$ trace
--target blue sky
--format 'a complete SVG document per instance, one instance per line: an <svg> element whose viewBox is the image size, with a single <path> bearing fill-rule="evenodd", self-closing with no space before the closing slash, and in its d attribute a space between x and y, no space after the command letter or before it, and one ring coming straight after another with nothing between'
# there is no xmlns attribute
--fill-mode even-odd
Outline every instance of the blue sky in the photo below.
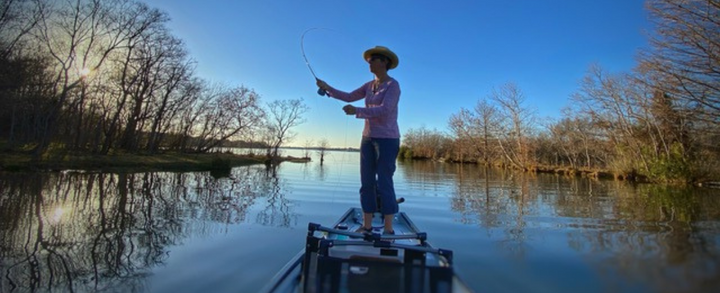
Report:
<svg viewBox="0 0 720 293"><path fill-rule="evenodd" d="M317 95L314 80L302 56L300 42L301 35L310 28L320 28L307 32L304 42L305 53L316 75L338 89L351 91L373 78L362 56L363 51L376 45L388 46L400 57L400 66L388 73L399 81L401 88L399 119L401 133L422 127L446 131L448 119L462 108L473 108L479 99L485 99L493 90L509 82L516 83L525 95L527 107L534 109L539 117L559 117L591 64L597 64L611 72L629 71L635 66L638 50L648 46L647 38L650 27L643 0L605 0L431 1L390 0L380 1L323 0L245 0L241 1L145 0L150 6L167 12L171 18L169 27L175 35L185 41L191 56L197 63L197 75L205 79L252 88L266 101L303 98L311 109L306 115L307 122L295 129L300 134L290 145L304 145L306 141L326 139L335 147L358 147L364 121L343 114L341 102Z"/></svg>

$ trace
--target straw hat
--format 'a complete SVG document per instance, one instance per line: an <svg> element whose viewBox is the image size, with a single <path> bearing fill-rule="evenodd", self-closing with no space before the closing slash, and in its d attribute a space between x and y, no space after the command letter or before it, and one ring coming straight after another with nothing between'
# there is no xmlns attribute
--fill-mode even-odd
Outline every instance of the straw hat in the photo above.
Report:
<svg viewBox="0 0 720 293"><path fill-rule="evenodd" d="M399 59L396 54L389 49L389 48L382 46L376 46L376 47L366 50L363 54L364 59L367 60L374 54L377 54L385 56L390 60L390 65L388 69L393 69L397 67L399 63Z"/></svg>

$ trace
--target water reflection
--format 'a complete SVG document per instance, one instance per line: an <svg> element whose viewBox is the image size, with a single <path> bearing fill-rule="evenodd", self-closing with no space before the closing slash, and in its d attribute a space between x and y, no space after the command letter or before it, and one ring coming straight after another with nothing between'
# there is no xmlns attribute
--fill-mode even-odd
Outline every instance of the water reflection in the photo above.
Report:
<svg viewBox="0 0 720 293"><path fill-rule="evenodd" d="M147 275L152 267L163 263L169 256L168 247L181 242L191 235L204 235L212 232L211 223L237 223L247 221L249 207L255 205L263 207L255 222L265 225L289 225L294 214L285 197L284 181L271 169L252 166L234 169L228 178L216 179L208 173L149 173L127 174L83 173L77 172L3 175L0 180L0 266L3 270L0 291L101 291L120 287L124 291L142 291L147 289L143 276Z"/></svg>
<svg viewBox="0 0 720 293"><path fill-rule="evenodd" d="M720 201L717 190L640 185L616 181L601 181L593 179L542 174L538 175L460 165L441 165L431 162L403 163L404 171L403 176L426 190L444 190L449 194L451 208L458 213L463 224L476 225L498 244L507 257L525 262L529 259L540 259L551 262L548 255L537 255L539 251L562 255L572 255L586 259L606 284L618 291L628 291L627 278L638 284L645 284L650 291L663 292L711 292L720 287ZM574 272L557 272L572 277ZM645 291L641 285L633 290ZM552 267L546 264L541 269Z"/></svg>
<svg viewBox="0 0 720 293"><path fill-rule="evenodd" d="M0 292L51 291L152 291L155 268L166 266L169 276L187 267L195 265L203 269L184 273L181 280L167 279L169 292L194 282L211 291L256 291L288 261L280 252L286 249L288 258L299 250L306 221L331 221L357 200L358 177L357 153L333 153L324 164L282 164L277 168L254 166L236 168L219 178L209 173L148 173L126 174L83 173L2 174L0 180ZM530 174L435 162L399 162L395 189L408 198L412 219L422 221L434 244L453 249L471 284L479 291L530 291L543 287L548 292L712 292L720 286L720 198L716 189L684 189L542 174ZM185 250L187 259L178 261L178 247L186 248L199 236L207 241ZM442 245L446 238L457 239Z"/></svg>

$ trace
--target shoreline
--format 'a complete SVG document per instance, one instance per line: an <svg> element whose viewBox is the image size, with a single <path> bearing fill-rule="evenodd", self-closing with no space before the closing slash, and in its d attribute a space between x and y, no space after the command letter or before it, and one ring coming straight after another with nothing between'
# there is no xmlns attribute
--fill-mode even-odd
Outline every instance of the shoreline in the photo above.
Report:
<svg viewBox="0 0 720 293"><path fill-rule="evenodd" d="M267 157L259 155L240 155L228 153L211 153L199 154L167 153L147 155L137 154L91 155L52 155L38 162L34 162L31 155L21 153L7 152L0 155L0 172L50 171L51 172L71 170L118 172L174 171L179 172L222 170L234 167L258 164L269 164ZM274 163L287 162L309 162L310 158L282 157L274 161Z"/></svg>

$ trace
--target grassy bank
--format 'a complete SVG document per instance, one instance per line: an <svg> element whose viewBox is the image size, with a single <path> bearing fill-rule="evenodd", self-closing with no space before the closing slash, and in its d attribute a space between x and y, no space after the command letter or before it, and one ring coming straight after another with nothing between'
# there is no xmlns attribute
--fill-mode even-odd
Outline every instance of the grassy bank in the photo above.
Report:
<svg viewBox="0 0 720 293"><path fill-rule="evenodd" d="M519 170L532 173L542 173L555 174L567 176L575 176L599 179L606 179L625 180L637 182L650 182L650 180L645 176L633 173L614 172L610 170L605 170L589 168L574 168L566 166L542 165L532 165L524 169L509 165L499 164L488 164L488 166L498 168ZM473 161L443 160L438 160L441 161L459 164L476 164L481 165L483 164ZM411 158L414 160L418 160L418 158Z"/></svg>
<svg viewBox="0 0 720 293"><path fill-rule="evenodd" d="M128 172L157 171L202 171L224 169L239 166L265 163L266 159L264 156L240 155L225 153L197 154L170 153L149 155L127 154L103 155L51 155L35 162L30 155L23 153L4 153L0 154L0 171L34 171L85 170ZM303 159L289 157L280 159L280 161L307 161Z"/></svg>

